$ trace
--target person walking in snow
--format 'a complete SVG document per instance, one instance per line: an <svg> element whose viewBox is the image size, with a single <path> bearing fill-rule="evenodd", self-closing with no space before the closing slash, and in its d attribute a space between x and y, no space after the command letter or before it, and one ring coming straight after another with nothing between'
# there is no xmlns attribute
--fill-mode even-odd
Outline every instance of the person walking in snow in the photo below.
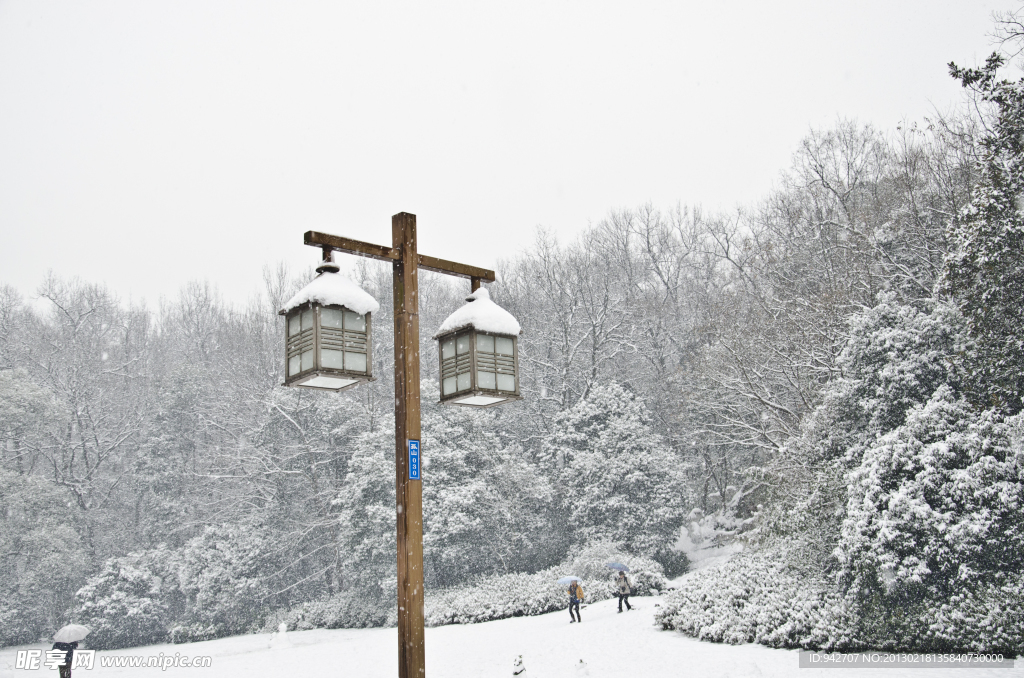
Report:
<svg viewBox="0 0 1024 678"><path fill-rule="evenodd" d="M52 651L66 652L63 664L58 665L59 678L71 678L71 670L74 650L78 648L78 642L55 642L52 647Z"/></svg>
<svg viewBox="0 0 1024 678"><path fill-rule="evenodd" d="M627 610L631 610L631 607L628 598L631 593L631 585L624 571L620 570L615 582L617 586L617 593L619 601L618 610L619 614L623 611L622 606L625 601Z"/></svg>
<svg viewBox="0 0 1024 678"><path fill-rule="evenodd" d="M569 608L571 619L571 623L581 621L579 610L580 603L583 599L584 595L582 587L578 580L573 580L569 585L568 591L569 597ZM574 615L575 608L575 617Z"/></svg>

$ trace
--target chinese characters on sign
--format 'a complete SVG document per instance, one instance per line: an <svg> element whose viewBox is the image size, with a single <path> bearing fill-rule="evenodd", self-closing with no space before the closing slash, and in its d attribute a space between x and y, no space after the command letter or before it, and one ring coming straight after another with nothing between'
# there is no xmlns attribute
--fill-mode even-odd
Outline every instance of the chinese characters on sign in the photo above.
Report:
<svg viewBox="0 0 1024 678"><path fill-rule="evenodd" d="M409 452L409 480L421 480L420 459L420 440L408 440Z"/></svg>

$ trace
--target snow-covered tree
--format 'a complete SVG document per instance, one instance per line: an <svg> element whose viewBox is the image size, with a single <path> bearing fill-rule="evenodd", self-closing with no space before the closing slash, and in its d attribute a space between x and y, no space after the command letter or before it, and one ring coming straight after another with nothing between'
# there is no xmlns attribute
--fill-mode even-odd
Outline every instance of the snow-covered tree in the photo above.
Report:
<svg viewBox="0 0 1024 678"><path fill-rule="evenodd" d="M271 597L277 593L274 589L276 576L282 564L279 550L272 540L273 535L258 525L209 526L180 550L176 574L180 591L185 598L186 616L194 625L210 629L202 634L208 637L251 631L260 625L271 606Z"/></svg>
<svg viewBox="0 0 1024 678"><path fill-rule="evenodd" d="M429 584L449 586L466 581L474 576L538 570L555 562L564 554L565 545L557 541L552 519L554 493L550 479L517 446L503 444L493 428L495 421L492 414L446 407L429 413L424 422L423 448L424 470L423 493L425 574Z"/></svg>
<svg viewBox="0 0 1024 678"><path fill-rule="evenodd" d="M1004 63L1004 57L994 53L983 67L962 69L950 63L951 73L987 107L988 133L982 138L979 165L979 180L969 205L952 220L949 229L950 250L945 263L945 287L956 299L969 323L972 336L977 340L978 361L975 368L978 380L984 384L991 403L1011 413L1020 411L1024 405L1024 308L1024 135L1024 78L1014 82L999 79L997 71Z"/></svg>
<svg viewBox="0 0 1024 678"><path fill-rule="evenodd" d="M911 643L936 649L975 647L986 637L974 625L981 620L966 621L962 614L973 605L970 597L1000 606L1015 606L1021 603L1020 591L1007 597L1004 587L1019 588L1018 574L1024 571L1024 473L1018 455L1023 451L995 411L978 412L946 386L940 386L928 402L911 409L904 424L876 439L864 453L859 467L849 474L848 505L837 552L845 568L848 595L858 609L859 627L879 647L899 647ZM950 625L968 626L968 632L928 639L929 629L941 631L943 615Z"/></svg>
<svg viewBox="0 0 1024 678"><path fill-rule="evenodd" d="M338 525L338 544L342 560L340 580L342 588L358 587L368 596L374 597L383 595L395 586L396 570L396 518L394 445L394 429L383 429L376 432L364 434L353 442L348 474L334 501L335 514Z"/></svg>
<svg viewBox="0 0 1024 678"><path fill-rule="evenodd" d="M963 387L963 353L967 350L962 318L956 308L940 301L924 300L910 304L900 302L894 294L882 294L875 306L851 318L848 343L836 362L842 376L831 381L822 398L822 403L806 423L804 433L811 441L803 447L815 462L824 459L842 459L853 465L859 463L865 444L903 424L908 410L928 401L940 386L947 385L959 392Z"/></svg>
<svg viewBox="0 0 1024 678"><path fill-rule="evenodd" d="M0 466L20 474L30 474L40 466L43 459L43 448L47 443L46 434L53 422L65 419L57 403L48 391L35 383L24 369L0 371Z"/></svg>
<svg viewBox="0 0 1024 678"><path fill-rule="evenodd" d="M888 591L921 589L939 601L957 590L1000 579L1024 568L1024 469L1020 469L1009 431L992 412L977 413L947 386L940 386L927 403L912 408L904 424L874 440L865 452L858 468L851 472L847 513L840 548L843 560L858 576L873 577Z"/></svg>
<svg viewBox="0 0 1024 678"><path fill-rule="evenodd" d="M552 462L559 467L559 487L569 538L578 543L611 541L634 553L665 559L671 559L671 549L689 507L688 494L681 461L654 430L643 401L632 391L615 382L593 387L588 397L558 417L547 453Z"/></svg>
<svg viewBox="0 0 1024 678"><path fill-rule="evenodd" d="M0 569L3 573L3 584L0 588L0 645L33 642L64 624L76 590L83 582L92 564L76 528L78 514L68 492L41 478L18 474L0 468Z"/></svg>
<svg viewBox="0 0 1024 678"><path fill-rule="evenodd" d="M129 647L155 643L166 642L170 625L179 618L181 598L178 592L174 553L160 548L109 559L103 566L76 594L79 604L76 618L91 629L89 646L100 649Z"/></svg>

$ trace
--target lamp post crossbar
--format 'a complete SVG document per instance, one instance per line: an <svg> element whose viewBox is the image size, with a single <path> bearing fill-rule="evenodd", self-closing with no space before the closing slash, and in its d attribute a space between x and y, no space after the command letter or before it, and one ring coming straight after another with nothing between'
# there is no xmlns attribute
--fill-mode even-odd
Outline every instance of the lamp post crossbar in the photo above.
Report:
<svg viewBox="0 0 1024 678"><path fill-rule="evenodd" d="M332 251L337 251L393 263L401 258L401 246L396 246L391 248L339 236L308 230L304 235L304 244ZM418 258L418 267L437 272L470 279L477 278L486 282L495 282L494 271L420 254Z"/></svg>
<svg viewBox="0 0 1024 678"><path fill-rule="evenodd" d="M392 248L314 231L304 233L305 244L323 249L325 261L335 251L391 262L393 269L395 372L397 569L398 597L399 678L425 678L423 558L422 539L422 487L417 469L412 479L410 472L410 440L419 444L421 432L418 303L418 268L470 279L472 291L477 291L482 281L492 282L496 279L493 271L423 255L417 253L416 216L405 212L392 216Z"/></svg>

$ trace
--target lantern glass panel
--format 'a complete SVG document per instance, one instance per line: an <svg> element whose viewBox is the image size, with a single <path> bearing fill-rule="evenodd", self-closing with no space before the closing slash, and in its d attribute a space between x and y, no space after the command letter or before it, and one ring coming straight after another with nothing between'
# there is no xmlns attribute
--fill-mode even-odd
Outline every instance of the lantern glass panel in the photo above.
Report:
<svg viewBox="0 0 1024 678"><path fill-rule="evenodd" d="M301 330L306 330L312 328L314 323L314 312L312 308L308 308L301 312Z"/></svg>
<svg viewBox="0 0 1024 678"><path fill-rule="evenodd" d="M468 334L465 334L460 336L456 337L456 350L457 354L464 354L469 352L470 342L470 338Z"/></svg>
<svg viewBox="0 0 1024 678"><path fill-rule="evenodd" d="M365 316L353 312L345 309L345 329L360 332L366 332L366 323Z"/></svg>
<svg viewBox="0 0 1024 678"><path fill-rule="evenodd" d="M443 391L443 395L447 395L456 392L456 377L450 377L443 380L442 389Z"/></svg>
<svg viewBox="0 0 1024 678"><path fill-rule="evenodd" d="M324 368L338 369L339 370L344 369L343 358L343 352L341 351L329 349L321 349L321 366Z"/></svg>
<svg viewBox="0 0 1024 678"><path fill-rule="evenodd" d="M300 370L300 355L295 355L290 357L288 363L288 375L291 376L297 374Z"/></svg>
<svg viewBox="0 0 1024 678"><path fill-rule="evenodd" d="M483 334L477 334L477 347L478 351L490 353L494 353L495 337Z"/></svg>
<svg viewBox="0 0 1024 678"><path fill-rule="evenodd" d="M514 375L506 374L497 374L497 389L501 391L507 391L511 392L515 391L515 379Z"/></svg>
<svg viewBox="0 0 1024 678"><path fill-rule="evenodd" d="M441 347L442 353L442 359L446 359L454 357L455 353L455 343L454 339L448 339L443 342Z"/></svg>
<svg viewBox="0 0 1024 678"><path fill-rule="evenodd" d="M288 336L294 336L300 333L300 313L297 312L288 317Z"/></svg>
<svg viewBox="0 0 1024 678"><path fill-rule="evenodd" d="M470 373L466 372L467 373L457 374L457 391L469 390L470 386Z"/></svg>
<svg viewBox="0 0 1024 678"><path fill-rule="evenodd" d="M342 329L343 318L344 316L343 311L339 309L325 307L321 309L321 323L322 327L327 327L337 329Z"/></svg>
<svg viewBox="0 0 1024 678"><path fill-rule="evenodd" d="M496 387L496 376L494 372L484 371L477 371L477 387L485 389L494 390Z"/></svg>
<svg viewBox="0 0 1024 678"><path fill-rule="evenodd" d="M345 353L345 369L351 371L365 373L367 364L366 361L366 355L363 353L359 353L347 351Z"/></svg>
<svg viewBox="0 0 1024 678"><path fill-rule="evenodd" d="M314 368L314 354L313 350L309 350L302 352L301 357L300 371L303 371Z"/></svg>
<svg viewBox="0 0 1024 678"><path fill-rule="evenodd" d="M504 337L495 337L495 348L497 353L510 356L514 354L514 341L512 338Z"/></svg>

